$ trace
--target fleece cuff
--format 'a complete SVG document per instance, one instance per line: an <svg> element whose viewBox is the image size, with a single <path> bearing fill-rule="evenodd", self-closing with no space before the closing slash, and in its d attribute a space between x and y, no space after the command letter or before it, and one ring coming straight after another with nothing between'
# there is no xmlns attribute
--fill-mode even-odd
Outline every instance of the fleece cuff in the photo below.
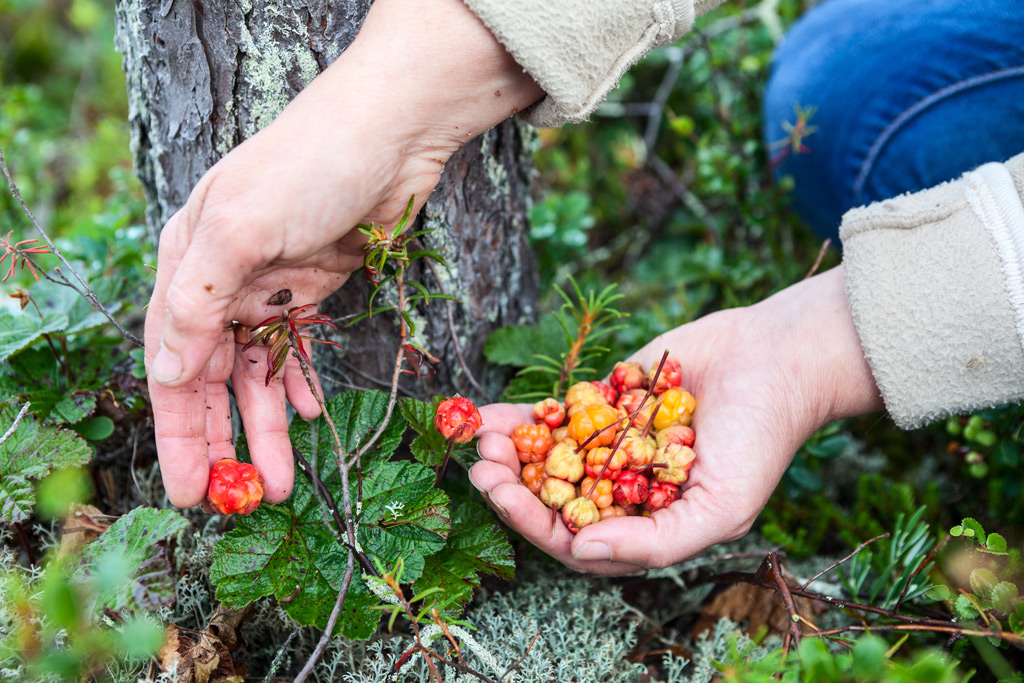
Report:
<svg viewBox="0 0 1024 683"><path fill-rule="evenodd" d="M1024 186L1024 154L1004 164L987 164L955 181L853 210L845 214L840 232L844 247L844 269L850 306L866 357L889 413L900 427L913 428L943 416L1024 399L1024 209L1020 199Z"/></svg>
<svg viewBox="0 0 1024 683"><path fill-rule="evenodd" d="M522 117L534 126L548 128L586 119L618 84L620 77L643 56L658 46L672 41L689 30L696 18L694 0L519 0L464 0L467 4L546 93L542 100L523 112ZM722 0L698 0L698 7L704 11L719 4Z"/></svg>

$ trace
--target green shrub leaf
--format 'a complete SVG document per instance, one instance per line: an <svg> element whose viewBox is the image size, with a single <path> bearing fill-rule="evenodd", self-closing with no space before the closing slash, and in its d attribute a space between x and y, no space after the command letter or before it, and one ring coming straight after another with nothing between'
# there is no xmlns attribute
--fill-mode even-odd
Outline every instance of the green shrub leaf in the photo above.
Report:
<svg viewBox="0 0 1024 683"><path fill-rule="evenodd" d="M480 504L473 502L465 502L452 515L452 531L442 552L427 558L423 573L415 587L416 593L436 587L441 589L448 600L455 605L462 605L470 599L474 589L480 585L480 573L488 573L506 580L513 578L515 568L512 549L505 534L495 522L490 512Z"/></svg>
<svg viewBox="0 0 1024 683"><path fill-rule="evenodd" d="M41 478L54 469L84 465L92 459L92 450L83 440L71 431L39 424L32 413L28 413L23 418L18 427L0 447L0 521L8 523L23 522L31 513L35 500L29 480ZM17 405L8 402L0 405L0 423L5 431L14 421L20 409Z"/></svg>
<svg viewBox="0 0 1024 683"><path fill-rule="evenodd" d="M151 610L172 604L175 596L175 580L164 542L188 527L188 521L176 511L147 508L136 508L118 520L84 550L82 565L76 573L77 580L91 583L99 604L113 610L130 609Z"/></svg>
<svg viewBox="0 0 1024 683"><path fill-rule="evenodd" d="M34 312L30 313L13 314L6 311L0 311L0 362L4 361L15 354L25 349L45 334L55 333L68 327L69 323L68 317L62 313L47 313L41 320Z"/></svg>

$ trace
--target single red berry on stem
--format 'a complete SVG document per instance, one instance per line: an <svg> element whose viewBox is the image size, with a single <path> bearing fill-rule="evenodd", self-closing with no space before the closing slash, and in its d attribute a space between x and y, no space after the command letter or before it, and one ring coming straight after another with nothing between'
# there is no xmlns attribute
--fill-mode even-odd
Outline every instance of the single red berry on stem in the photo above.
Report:
<svg viewBox="0 0 1024 683"><path fill-rule="evenodd" d="M212 507L223 515L236 514L247 515L253 512L260 504L264 491L264 482L256 467L230 458L225 458L215 463L211 469L208 493L208 500Z"/></svg>
<svg viewBox="0 0 1024 683"><path fill-rule="evenodd" d="M613 483L612 491L615 502L621 506L632 504L642 504L647 501L649 487L647 478L637 472L625 471L620 474Z"/></svg>
<svg viewBox="0 0 1024 683"><path fill-rule="evenodd" d="M663 366L653 390L654 395L660 395L670 388L680 386L682 380L680 363L674 357L668 357ZM647 377L648 383L652 380L659 364L655 363L651 368Z"/></svg>
<svg viewBox="0 0 1024 683"><path fill-rule="evenodd" d="M434 424L437 431L448 440L458 443L467 443L472 439L477 431L482 425L482 418L473 401L457 395L443 401L439 404L435 415Z"/></svg>
<svg viewBox="0 0 1024 683"><path fill-rule="evenodd" d="M548 398L534 404L533 413L534 420L538 423L544 422L550 429L556 429L565 421L566 413L564 406L556 399L552 398Z"/></svg>

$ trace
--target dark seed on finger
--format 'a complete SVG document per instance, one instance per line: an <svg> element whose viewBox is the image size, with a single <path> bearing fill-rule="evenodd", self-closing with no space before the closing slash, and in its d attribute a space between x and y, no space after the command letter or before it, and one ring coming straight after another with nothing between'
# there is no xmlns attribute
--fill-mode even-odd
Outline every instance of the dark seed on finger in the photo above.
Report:
<svg viewBox="0 0 1024 683"><path fill-rule="evenodd" d="M286 305L292 301L292 293L290 289L285 288L278 291L269 298L267 302L267 306L273 306Z"/></svg>

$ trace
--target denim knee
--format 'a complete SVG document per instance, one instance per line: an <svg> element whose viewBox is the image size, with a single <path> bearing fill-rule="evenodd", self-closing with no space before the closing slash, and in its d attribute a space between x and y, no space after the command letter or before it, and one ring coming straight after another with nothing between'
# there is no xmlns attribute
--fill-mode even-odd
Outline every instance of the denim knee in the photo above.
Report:
<svg viewBox="0 0 1024 683"><path fill-rule="evenodd" d="M794 208L818 234L835 239L842 214L849 208L939 184L988 161L1001 161L1024 150L1024 49L1018 36L1024 35L1024 6L1017 0L828 0L797 22L778 47L764 102L765 138L771 147L775 175L791 175L795 180ZM801 140L792 139L798 109L806 114Z"/></svg>

